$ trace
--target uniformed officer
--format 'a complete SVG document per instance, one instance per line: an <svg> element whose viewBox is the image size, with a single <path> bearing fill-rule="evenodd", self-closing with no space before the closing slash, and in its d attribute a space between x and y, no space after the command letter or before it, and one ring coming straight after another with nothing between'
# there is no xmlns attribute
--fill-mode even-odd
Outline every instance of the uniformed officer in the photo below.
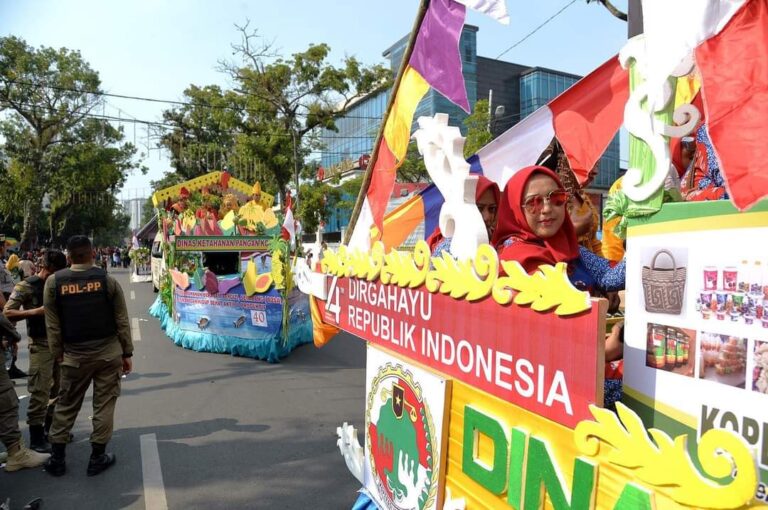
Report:
<svg viewBox="0 0 768 510"><path fill-rule="evenodd" d="M53 413L53 406L49 406L49 398L58 394L59 386L59 367L49 349L47 337L43 304L43 293L45 280L54 273L66 267L66 257L59 250L48 250L43 254L42 268L37 274L29 277L16 285L4 309L5 316L12 321L27 319L27 333L30 339L30 363L28 384L30 398L27 415L30 437L30 448L41 453L50 453L50 446L45 437L47 423L49 428Z"/></svg>
<svg viewBox="0 0 768 510"><path fill-rule="evenodd" d="M39 453L25 447L18 425L19 418L18 407L18 397L6 370L4 357L5 345L0 351L0 440L5 446L7 450L7 458L5 471L10 472L40 466L48 459L49 455ZM11 323L6 319L4 315L0 313L0 336L7 338L9 342L18 342L21 338Z"/></svg>
<svg viewBox="0 0 768 510"><path fill-rule="evenodd" d="M53 454L45 466L46 471L56 477L65 474L65 451L66 443L88 388L93 382L93 431L90 438L92 450L87 470L87 476L97 475L115 463L115 454L104 452L112 434L115 405L120 392L121 372L127 374L132 368L131 358L133 351L128 315L122 290L116 280L94 265L94 252L90 240L84 236L74 236L68 240L67 249L71 267L57 272L45 281L44 304L49 346L54 357L61 360L61 387L49 436Z"/></svg>

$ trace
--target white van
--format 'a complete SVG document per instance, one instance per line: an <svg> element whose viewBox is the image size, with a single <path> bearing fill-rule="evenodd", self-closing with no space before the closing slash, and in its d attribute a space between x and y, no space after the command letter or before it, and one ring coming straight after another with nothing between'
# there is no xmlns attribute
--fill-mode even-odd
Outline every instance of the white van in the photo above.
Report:
<svg viewBox="0 0 768 510"><path fill-rule="evenodd" d="M153 241L151 249L151 268L153 288L154 293L159 291L160 283L163 276L167 269L163 251L163 235L162 231L158 231Z"/></svg>

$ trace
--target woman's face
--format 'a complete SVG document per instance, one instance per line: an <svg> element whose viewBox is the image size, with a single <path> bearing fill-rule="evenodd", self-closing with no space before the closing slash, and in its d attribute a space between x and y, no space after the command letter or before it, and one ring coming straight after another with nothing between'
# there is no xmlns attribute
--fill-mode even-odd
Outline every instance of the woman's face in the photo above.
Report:
<svg viewBox="0 0 768 510"><path fill-rule="evenodd" d="M482 216L487 232L489 240L491 239L496 225L497 217L497 210L498 208L495 196L491 189L487 189L479 198L476 202L477 207Z"/></svg>
<svg viewBox="0 0 768 510"><path fill-rule="evenodd" d="M550 238L558 232L562 226L565 218L565 209L566 203L551 197L549 193L563 191L553 178L543 174L535 174L527 181L522 200L525 217L532 232L542 239Z"/></svg>

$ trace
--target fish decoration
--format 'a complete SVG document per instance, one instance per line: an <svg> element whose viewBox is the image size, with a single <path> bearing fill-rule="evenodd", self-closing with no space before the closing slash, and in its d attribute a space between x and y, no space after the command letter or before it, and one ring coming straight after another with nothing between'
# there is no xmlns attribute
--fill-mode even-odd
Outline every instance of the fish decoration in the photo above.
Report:
<svg viewBox="0 0 768 510"><path fill-rule="evenodd" d="M237 320L233 321L233 326L236 328L238 328L242 326L245 322L245 316L243 315L241 315Z"/></svg>
<svg viewBox="0 0 768 510"><path fill-rule="evenodd" d="M208 326L210 322L210 320L206 317L201 317L198 322L197 325L200 330L205 330Z"/></svg>
<svg viewBox="0 0 768 510"><path fill-rule="evenodd" d="M205 270L204 284L206 291L210 294L219 294L219 283L217 278L215 274L209 270Z"/></svg>

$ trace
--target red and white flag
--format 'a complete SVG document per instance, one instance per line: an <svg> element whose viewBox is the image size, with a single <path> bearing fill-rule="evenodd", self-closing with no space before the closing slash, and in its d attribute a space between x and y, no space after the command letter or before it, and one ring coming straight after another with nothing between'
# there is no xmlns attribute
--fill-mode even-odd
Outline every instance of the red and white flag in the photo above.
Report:
<svg viewBox="0 0 768 510"><path fill-rule="evenodd" d="M282 224L281 233L283 239L288 240L290 244L294 243L296 232L294 219L292 211L290 207L286 208L284 223Z"/></svg>
<svg viewBox="0 0 768 510"><path fill-rule="evenodd" d="M629 95L629 81L627 71L621 68L617 57L613 57L554 99L492 141L477 153L485 176L494 181L503 189L509 178L522 168L535 164L553 138L557 138L564 150L574 173L580 182L584 182L590 170L598 161L623 123L624 107Z"/></svg>
<svg viewBox="0 0 768 510"><path fill-rule="evenodd" d="M707 120L707 130L719 161L719 166L732 201L741 210L747 209L762 198L768 196L768 174L760 163L768 157L768 71L768 4L764 0L749 0L733 16L723 30L697 47L695 51L695 59L701 76L704 113Z"/></svg>

